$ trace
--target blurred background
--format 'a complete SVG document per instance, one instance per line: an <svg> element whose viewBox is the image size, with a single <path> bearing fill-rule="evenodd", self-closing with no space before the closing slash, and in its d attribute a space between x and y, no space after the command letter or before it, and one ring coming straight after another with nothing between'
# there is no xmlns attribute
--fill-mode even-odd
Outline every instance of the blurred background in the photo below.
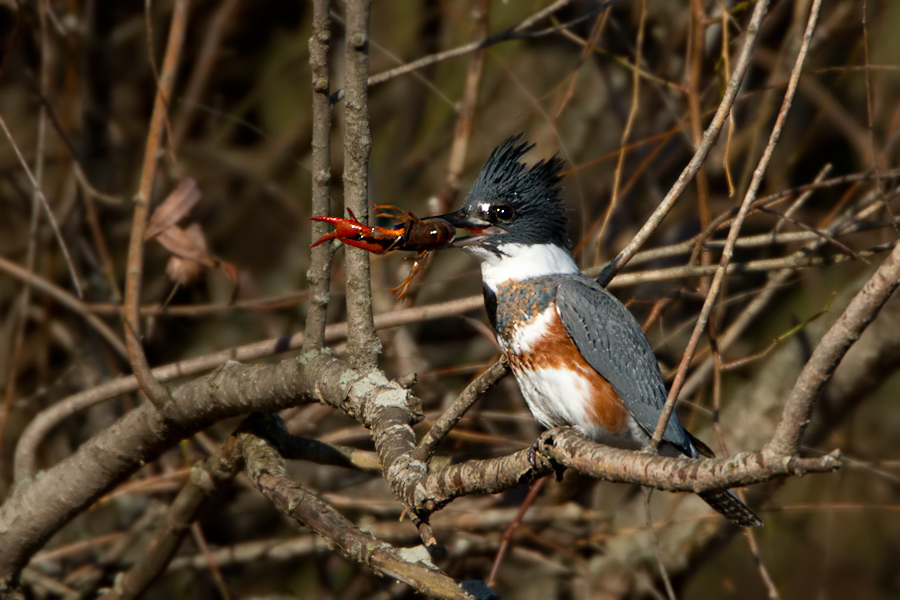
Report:
<svg viewBox="0 0 900 600"><path fill-rule="evenodd" d="M457 207L491 148L518 132L536 144L530 162L558 153L566 161L565 193L577 260L585 270L604 266L631 239L679 175L716 108L740 50L753 3L713 0L613 2L610 6L576 0L526 28L523 36L397 75L370 88L371 133L370 200L425 216ZM0 145L0 376L4 393L0 425L0 499L9 492L16 441L31 419L66 397L129 371L128 363L86 320L92 315L122 336L119 312L133 205L173 2L2 1L0 7L0 115L11 133ZM665 598L662 563L678 598L900 598L900 468L898 385L900 306L891 302L836 375L806 439L810 456L840 448L847 460L840 472L756 486L749 495L767 526L748 539L688 495L652 494L650 532L640 489L569 476L547 483L510 538L493 588L507 598ZM714 318L720 357L713 366L708 339L695 361L678 409L683 423L721 455L760 447L770 437L786 395L817 340L896 241L900 66L900 4L886 0L824 2L793 108L739 246ZM192 1L155 202L191 177L203 197L180 225L202 233L212 268L194 268L174 278L170 250L153 240L147 244L144 285L145 345L151 365L160 365L303 330L309 255L311 99L308 43L312 8L300 1ZM707 265L716 265L732 211L739 206L777 115L812 3L773 1L734 111L698 179L612 288L644 324L667 376L677 366L709 283ZM165 576L148 594L153 598L406 598L413 592L344 561L307 532L292 530L262 498L241 481L206 515ZM79 597L89 597L140 556L146 538L197 460L211 452L239 421L223 423L173 449L65 528L32 563L26 579L36 597L66 596L50 579ZM371 26L371 72L375 75L516 27L549 5L542 1L418 0L374 2ZM421 434L465 385L499 356L481 309L382 331L382 366L391 377L416 373L426 415ZM488 579L499 545L529 490L522 488L499 496L461 498L433 518L436 533L450 553L440 567L457 579ZM478 264L459 251L438 252L401 302L390 291L410 273L411 255L399 253L371 258L376 315L480 295ZM418 543L382 478L325 466L294 464L294 474L308 488L381 538L400 546ZM455 460L506 454L529 445L539 432L510 377L483 398L438 450ZM66 419L39 444L41 465L54 464L139 401L127 394ZM283 414L292 433L371 449L368 431L324 406L303 406ZM343 103L337 102L332 137L332 215L341 216ZM332 5L331 90L343 87L343 1ZM72 260L67 260L13 148L20 150L49 203ZM344 321L342 250L336 246L329 321ZM69 264L84 289L74 307L60 299L75 294ZM28 287L29 271L47 285Z"/></svg>

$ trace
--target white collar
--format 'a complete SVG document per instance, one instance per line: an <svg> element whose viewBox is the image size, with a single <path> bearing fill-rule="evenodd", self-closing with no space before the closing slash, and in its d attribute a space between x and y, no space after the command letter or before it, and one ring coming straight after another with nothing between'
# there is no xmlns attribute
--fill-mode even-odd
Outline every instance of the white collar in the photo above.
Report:
<svg viewBox="0 0 900 600"><path fill-rule="evenodd" d="M501 284L510 281L518 281L550 275L580 273L580 271L571 253L566 249L554 244L529 244L508 243L498 246L499 255L489 249L473 246L465 249L482 259L482 273L483 281L491 290L496 291Z"/></svg>

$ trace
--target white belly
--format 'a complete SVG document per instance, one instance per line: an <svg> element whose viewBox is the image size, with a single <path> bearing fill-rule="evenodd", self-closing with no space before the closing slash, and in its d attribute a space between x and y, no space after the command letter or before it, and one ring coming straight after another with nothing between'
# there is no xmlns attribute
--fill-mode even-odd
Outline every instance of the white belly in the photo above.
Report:
<svg viewBox="0 0 900 600"><path fill-rule="evenodd" d="M628 415L626 425L621 431L613 431L597 425L590 417L589 409L592 399L590 381L570 369L550 368L538 370L515 370L514 374L524 398L531 412L544 427L576 426L588 437L595 441L611 446L630 449L639 449L650 438L638 425L634 418Z"/></svg>

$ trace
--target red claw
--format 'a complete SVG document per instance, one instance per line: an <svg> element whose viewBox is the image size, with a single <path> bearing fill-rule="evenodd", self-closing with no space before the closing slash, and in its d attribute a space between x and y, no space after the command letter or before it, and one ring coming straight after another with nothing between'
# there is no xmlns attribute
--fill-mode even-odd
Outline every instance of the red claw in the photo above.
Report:
<svg viewBox="0 0 900 600"><path fill-rule="evenodd" d="M399 291L398 297L403 298L415 274L424 268L430 251L448 246L455 239L456 231L453 225L447 221L437 217L420 220L414 214L394 206L386 205L374 206L378 212L375 216L390 218L399 224L393 228L388 228L369 226L358 221L352 211L348 210L349 218L322 216L311 217L312 220L330 223L335 227L334 231L324 235L310 246L313 247L330 240L336 239L346 244L372 253L381 254L397 250L417 251L416 261L408 277L394 291Z"/></svg>
<svg viewBox="0 0 900 600"><path fill-rule="evenodd" d="M368 226L358 221L352 211L348 209L350 219L326 216L311 217L311 220L326 222L335 226L335 230L330 233L324 235L310 246L314 247L328 240L337 239L346 244L355 247L377 254L382 254L388 252L402 239L403 233L402 229L395 230L377 227Z"/></svg>
<svg viewBox="0 0 900 600"><path fill-rule="evenodd" d="M315 247L327 241L338 238L339 236L336 228L335 230L322 236L316 241L309 246L311 247ZM341 219L334 217L311 217L311 220L327 222L337 227L338 223Z"/></svg>

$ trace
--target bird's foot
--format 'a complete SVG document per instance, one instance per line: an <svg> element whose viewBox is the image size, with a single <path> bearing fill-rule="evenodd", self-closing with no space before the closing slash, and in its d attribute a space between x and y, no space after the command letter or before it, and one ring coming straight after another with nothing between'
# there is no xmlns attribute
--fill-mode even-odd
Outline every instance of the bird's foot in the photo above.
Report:
<svg viewBox="0 0 900 600"><path fill-rule="evenodd" d="M536 471L542 470L542 464L544 459L540 451L540 438L537 438L529 448L527 452L527 458L532 468Z"/></svg>

